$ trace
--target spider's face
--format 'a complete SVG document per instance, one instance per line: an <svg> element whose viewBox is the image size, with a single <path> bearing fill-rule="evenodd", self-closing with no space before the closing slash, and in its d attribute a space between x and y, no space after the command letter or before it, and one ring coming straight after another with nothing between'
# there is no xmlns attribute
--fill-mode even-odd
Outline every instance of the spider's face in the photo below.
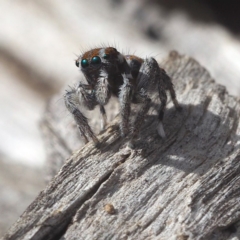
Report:
<svg viewBox="0 0 240 240"><path fill-rule="evenodd" d="M97 48L86 52L76 60L76 66L80 68L84 75L85 75L86 79L91 86L94 87L97 82L98 78L103 75L108 77L110 75L118 74L119 72L119 65L123 60L122 61L123 56L114 48L112 47L109 47L105 48Z"/></svg>

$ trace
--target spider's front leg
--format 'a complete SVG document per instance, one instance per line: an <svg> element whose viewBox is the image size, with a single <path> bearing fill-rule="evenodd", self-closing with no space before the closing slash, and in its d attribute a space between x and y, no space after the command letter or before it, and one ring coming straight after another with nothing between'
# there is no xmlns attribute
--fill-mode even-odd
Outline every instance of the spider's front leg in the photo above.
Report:
<svg viewBox="0 0 240 240"><path fill-rule="evenodd" d="M128 134L129 130L129 118L131 110L132 92L132 86L129 81L129 80L124 73L123 78L123 84L120 88L119 96L120 108L120 119L121 117L120 125L120 129L122 137L126 136Z"/></svg>
<svg viewBox="0 0 240 240"><path fill-rule="evenodd" d="M120 126L121 134L122 136L126 136L129 132L129 120L131 109L131 105L132 101L134 103L141 104L141 107L139 111L133 124L132 130L131 132L130 147L133 147L135 137L136 138L137 137L143 123L145 117L150 107L151 101L151 100L144 89L142 87L138 92L134 93L133 92L133 88L125 74L123 77L124 82L120 89L119 99L120 103L120 113L121 119Z"/></svg>
<svg viewBox="0 0 240 240"><path fill-rule="evenodd" d="M94 108L98 103L96 102L94 94L93 94L89 85L81 84L81 82L77 88L72 88L69 92L68 90L64 96L65 105L68 110L73 116L81 135L82 135L86 144L89 140L89 138L92 139L95 144L98 144L98 140L92 130L88 123L87 119L82 113L79 109L79 106L83 106L90 110L93 110Z"/></svg>

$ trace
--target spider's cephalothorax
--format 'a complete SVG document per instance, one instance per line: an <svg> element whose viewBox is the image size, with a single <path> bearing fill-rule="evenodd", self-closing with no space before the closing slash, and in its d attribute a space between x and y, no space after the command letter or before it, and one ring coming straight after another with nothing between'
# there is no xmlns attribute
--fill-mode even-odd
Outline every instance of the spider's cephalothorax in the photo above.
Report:
<svg viewBox="0 0 240 240"><path fill-rule="evenodd" d="M112 95L118 97L120 104L120 114L121 118L120 127L121 135L126 136L129 132L129 118L131 110L131 103L142 104L131 129L131 142L136 138L142 125L144 118L150 107L151 101L150 94L154 91L158 91L161 104L159 111L159 122L157 130L161 137L165 137L165 134L162 123L165 108L167 99L166 90L169 90L171 97L176 108L180 109L170 77L166 73L164 69L160 68L157 62L154 58L143 59L133 55L124 55L118 52L114 47L96 48L86 52L76 60L76 66L80 68L89 84L79 83L77 87L70 90L64 96L65 103L67 108L72 114L76 122L81 134L87 143L91 138L97 145L98 140L92 131L86 119L78 107L83 106L90 110L94 109L98 104L102 115L102 129L104 129L106 124L106 114L104 106L107 104Z"/></svg>

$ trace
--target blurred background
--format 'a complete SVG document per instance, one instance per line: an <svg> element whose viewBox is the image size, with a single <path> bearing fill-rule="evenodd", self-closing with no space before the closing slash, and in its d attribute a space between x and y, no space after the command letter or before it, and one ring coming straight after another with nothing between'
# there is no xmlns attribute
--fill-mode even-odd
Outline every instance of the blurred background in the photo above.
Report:
<svg viewBox="0 0 240 240"><path fill-rule="evenodd" d="M240 5L237 1L197 0L193 1L189 0L91 0L87 1L77 0L37 0L33 1L27 0L10 1L0 0L0 104L1 108L0 117L0 237L19 216L45 186L44 168L46 156L44 145L39 127L47 102L51 97L60 92L64 92L65 87L78 81L80 74L74 63L76 56L85 50L102 44L114 46L124 53L133 53L142 57L153 56L160 61L165 57L170 50L176 50L180 53L190 55L206 67L216 82L226 86L230 94L240 97ZM63 103L56 100L56 106ZM62 113L64 119L68 113Z"/></svg>

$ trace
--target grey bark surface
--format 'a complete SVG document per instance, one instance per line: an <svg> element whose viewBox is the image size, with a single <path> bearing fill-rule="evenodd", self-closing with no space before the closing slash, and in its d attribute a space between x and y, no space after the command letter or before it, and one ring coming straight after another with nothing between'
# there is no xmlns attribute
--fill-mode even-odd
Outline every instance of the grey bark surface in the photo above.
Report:
<svg viewBox="0 0 240 240"><path fill-rule="evenodd" d="M194 59L172 52L166 60L161 64L172 78L179 102L183 108L182 112L177 112L170 101L167 107L164 122L164 126L167 137L164 142L156 132L157 121L156 110L159 106L157 100L149 112L134 149L127 148L127 138L120 138L117 117L108 126L106 130L98 135L101 145L98 149L90 142L70 155L72 151L81 145L80 138L74 124L68 128L62 124L58 114L62 111L61 106L53 111L51 103L42 125L52 161L59 166L69 157L59 172L26 210L19 219L9 230L3 239L138 239L236 239L240 239L240 154L239 99L229 96L224 87L216 84L207 71ZM57 172L57 167L51 173Z"/></svg>

